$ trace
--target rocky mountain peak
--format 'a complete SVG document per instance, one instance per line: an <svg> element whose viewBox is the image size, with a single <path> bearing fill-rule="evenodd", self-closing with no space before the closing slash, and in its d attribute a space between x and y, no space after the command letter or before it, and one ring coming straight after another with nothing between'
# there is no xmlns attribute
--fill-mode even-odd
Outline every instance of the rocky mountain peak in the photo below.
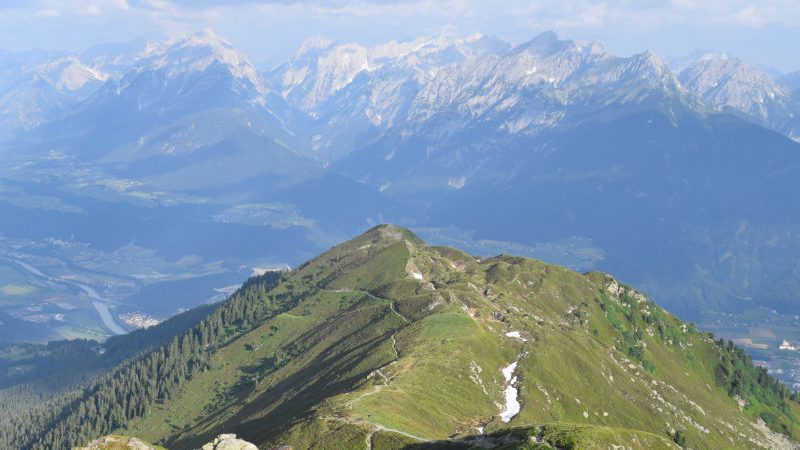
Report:
<svg viewBox="0 0 800 450"><path fill-rule="evenodd" d="M683 70L678 75L680 81L685 87L715 110L731 109L741 111L762 121L768 122L770 113L769 103L787 104L790 96L789 90L776 82L767 74L759 69L725 53L709 53L702 56Z"/></svg>
<svg viewBox="0 0 800 450"><path fill-rule="evenodd" d="M305 57L311 56L319 52L330 48L336 44L335 40L330 39L320 36L314 36L306 39L294 54L293 59L302 59Z"/></svg>
<svg viewBox="0 0 800 450"><path fill-rule="evenodd" d="M261 82L255 68L246 56L238 51L227 41L210 30L205 30L184 38L168 41L162 44L148 49L134 69L138 72L158 70L163 71L166 77L171 78L193 73L203 72L213 65L219 65L226 68L232 76L238 79L247 81L254 86L260 86Z"/></svg>
<svg viewBox="0 0 800 450"><path fill-rule="evenodd" d="M536 36L532 39L515 47L514 51L517 52L529 51L541 54L551 54L562 50L572 42L559 40L559 36L553 31L545 31Z"/></svg>
<svg viewBox="0 0 800 450"><path fill-rule="evenodd" d="M60 91L77 91L82 89L92 82L102 82L108 79L108 74L97 69L83 64L76 56L67 56L65 57L45 62L36 68L36 76L46 81Z"/></svg>

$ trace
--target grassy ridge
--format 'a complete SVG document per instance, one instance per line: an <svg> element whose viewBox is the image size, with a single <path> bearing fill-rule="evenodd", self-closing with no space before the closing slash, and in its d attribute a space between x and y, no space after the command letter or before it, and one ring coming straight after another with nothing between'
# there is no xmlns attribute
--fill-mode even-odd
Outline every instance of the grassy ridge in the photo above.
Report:
<svg viewBox="0 0 800 450"><path fill-rule="evenodd" d="M200 364L190 371L173 373L179 379L145 411L121 422L115 433L137 436L173 449L196 448L222 432L231 432L264 448L286 443L297 448L466 448L487 443L506 448L606 448L615 444L636 448L671 448L678 444L695 448L791 448L798 437L799 405L769 377L750 366L735 347L720 343L662 310L646 298L603 273L582 274L529 259L503 255L481 261L454 249L428 247L403 229L383 225L312 260L271 284L249 283L207 323L191 333L192 342L210 342L204 347L191 346ZM506 406L509 385L502 370L511 366L521 410L506 424L499 415Z"/></svg>
<svg viewBox="0 0 800 450"><path fill-rule="evenodd" d="M717 375L719 364L731 354L707 335L676 319L639 294L602 273L581 274L530 259L502 256L480 261L454 249L426 247L402 229L381 226L299 267L277 290L304 284L319 289L290 311L267 322L216 352L211 369L184 386L177 398L132 423L125 431L179 448L188 448L220 430L230 430L261 445L288 443L300 447L330 448L334 442L386 448L474 436L480 431L493 434L514 426L550 424L549 431L571 422L578 447L585 446L586 435L603 442L624 442L628 432L641 442L633 447L649 448L678 434L689 446L722 448L751 447L771 448L783 442L778 434L755 424L765 408L777 419L775 429L797 439L797 404L781 396L765 403L733 396ZM500 369L516 361L521 412L507 425L499 420L506 384ZM517 331L524 340L506 336L510 331Z"/></svg>

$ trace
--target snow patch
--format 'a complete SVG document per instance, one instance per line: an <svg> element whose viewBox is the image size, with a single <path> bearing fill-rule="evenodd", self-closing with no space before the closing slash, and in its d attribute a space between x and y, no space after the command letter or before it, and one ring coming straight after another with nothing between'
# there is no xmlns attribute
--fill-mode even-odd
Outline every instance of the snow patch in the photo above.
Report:
<svg viewBox="0 0 800 450"><path fill-rule="evenodd" d="M518 388L514 386L517 382L517 377L513 375L517 367L518 363L516 361L501 370L501 371L506 381L506 388L504 392L505 400L505 408L500 412L501 420L506 423L510 421L515 416L520 412L521 406L518 400Z"/></svg>
<svg viewBox="0 0 800 450"><path fill-rule="evenodd" d="M521 336L520 332L518 331L510 331L512 332L508 332L505 334L508 338L509 337L521 340L521 341L526 342L527 340Z"/></svg>
<svg viewBox="0 0 800 450"><path fill-rule="evenodd" d="M421 273L417 272L412 272L411 274L414 279L419 280L423 280L423 276Z"/></svg>
<svg viewBox="0 0 800 450"><path fill-rule="evenodd" d="M515 362L501 370L507 383L511 381L512 379L513 374L516 369L518 362Z"/></svg>

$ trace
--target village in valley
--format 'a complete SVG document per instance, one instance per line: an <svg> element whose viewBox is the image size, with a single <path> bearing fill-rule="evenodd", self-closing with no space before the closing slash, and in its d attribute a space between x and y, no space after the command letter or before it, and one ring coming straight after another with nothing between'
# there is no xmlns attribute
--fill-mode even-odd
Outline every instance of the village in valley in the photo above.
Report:
<svg viewBox="0 0 800 450"><path fill-rule="evenodd" d="M785 315L770 309L762 308L737 315L723 313L719 313L713 321L704 322L700 327L712 332L719 337L730 340L746 349L753 359L753 364L760 367L764 367L771 374L785 383L793 390L800 390L800 315Z"/></svg>

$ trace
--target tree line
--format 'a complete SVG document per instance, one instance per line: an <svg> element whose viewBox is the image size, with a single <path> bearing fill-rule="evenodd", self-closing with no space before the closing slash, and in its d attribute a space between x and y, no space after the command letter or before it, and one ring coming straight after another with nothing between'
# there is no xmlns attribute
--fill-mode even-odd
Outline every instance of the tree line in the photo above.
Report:
<svg viewBox="0 0 800 450"><path fill-rule="evenodd" d="M168 401L185 382L191 379L193 375L210 367L210 355L218 348L250 329L297 304L301 297L294 295L278 295L269 292L285 277L283 273L269 272L249 280L223 304L194 327L173 337L166 343L129 359L80 390L61 395L16 415L0 419L0 448L31 449L69 449L125 426L132 418L144 416L155 403Z"/></svg>

